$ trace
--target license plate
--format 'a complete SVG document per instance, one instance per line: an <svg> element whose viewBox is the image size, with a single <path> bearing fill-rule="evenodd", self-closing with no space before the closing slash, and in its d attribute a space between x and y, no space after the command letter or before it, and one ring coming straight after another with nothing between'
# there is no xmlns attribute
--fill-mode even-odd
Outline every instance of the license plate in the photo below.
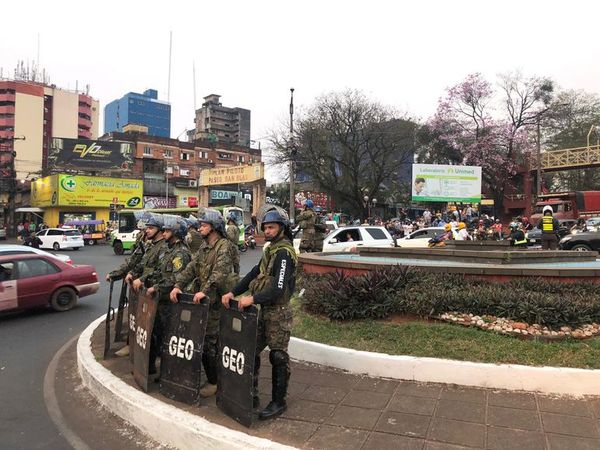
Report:
<svg viewBox="0 0 600 450"><path fill-rule="evenodd" d="M535 239L530 239L530 242L534 243L538 241Z"/></svg>

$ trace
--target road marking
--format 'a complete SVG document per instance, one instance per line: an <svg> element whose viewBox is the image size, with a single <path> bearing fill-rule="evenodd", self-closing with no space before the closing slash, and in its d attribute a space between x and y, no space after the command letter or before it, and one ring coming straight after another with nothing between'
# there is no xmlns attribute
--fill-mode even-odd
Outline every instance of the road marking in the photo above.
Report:
<svg viewBox="0 0 600 450"><path fill-rule="evenodd" d="M46 405L49 416L58 429L60 433L75 450L90 450L90 448L75 432L68 427L59 406L54 386L58 364L61 357L70 345L78 339L80 335L76 335L64 344L54 356L50 362L44 376L43 387L44 400Z"/></svg>

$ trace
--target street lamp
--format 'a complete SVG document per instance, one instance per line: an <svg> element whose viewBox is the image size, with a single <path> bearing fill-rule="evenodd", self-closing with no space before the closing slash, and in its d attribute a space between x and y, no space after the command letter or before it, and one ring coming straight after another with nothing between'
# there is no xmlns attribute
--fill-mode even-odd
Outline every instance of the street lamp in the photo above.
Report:
<svg viewBox="0 0 600 450"><path fill-rule="evenodd" d="M367 194L363 198L364 201L367 207L367 211L368 215L367 220L371 217L371 204L375 207L377 203L377 199L376 198L370 199Z"/></svg>
<svg viewBox="0 0 600 450"><path fill-rule="evenodd" d="M296 150L294 146L294 142L293 115L294 111L293 104L293 98L294 88L290 88L290 159L290 180L289 184L290 188L290 193L289 197L290 203L290 210L289 217L292 222L295 218L295 197L294 193L295 189L295 162Z"/></svg>

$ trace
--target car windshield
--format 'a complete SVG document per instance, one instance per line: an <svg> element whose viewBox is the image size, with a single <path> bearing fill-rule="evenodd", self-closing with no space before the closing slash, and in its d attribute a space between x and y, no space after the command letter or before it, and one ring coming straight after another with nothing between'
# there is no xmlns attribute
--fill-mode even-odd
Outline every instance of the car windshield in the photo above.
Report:
<svg viewBox="0 0 600 450"><path fill-rule="evenodd" d="M79 230L66 230L65 233L66 236L81 236L81 234Z"/></svg>

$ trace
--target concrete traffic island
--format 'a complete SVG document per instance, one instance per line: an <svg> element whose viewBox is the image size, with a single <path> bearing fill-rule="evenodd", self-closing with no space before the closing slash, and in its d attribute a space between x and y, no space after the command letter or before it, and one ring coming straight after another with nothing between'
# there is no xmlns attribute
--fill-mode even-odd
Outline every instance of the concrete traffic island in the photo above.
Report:
<svg viewBox="0 0 600 450"><path fill-rule="evenodd" d="M559 397L530 392L487 389L444 384L399 380L403 378L413 380L427 372L442 380L456 380L455 368L447 363L458 363L467 368L472 364L426 358L398 357L336 348L294 339L289 352L295 358L310 359L361 373L377 373L387 379L345 372L314 364L293 363L287 412L275 421L258 422L248 430L220 412L213 399L191 406L171 401L158 394L158 384L147 395L138 389L133 380L127 358L101 361L104 328L100 317L80 335L77 349L79 370L85 386L110 410L158 441L179 448L312 448L336 449L445 448L449 444L481 448L600 448L600 397ZM261 405L267 404L270 396L270 370L264 370L260 378ZM417 361L428 359L429 371L419 370ZM561 383L576 385L580 381L575 377ZM476 370L471 370L472 377L479 378Z"/></svg>

